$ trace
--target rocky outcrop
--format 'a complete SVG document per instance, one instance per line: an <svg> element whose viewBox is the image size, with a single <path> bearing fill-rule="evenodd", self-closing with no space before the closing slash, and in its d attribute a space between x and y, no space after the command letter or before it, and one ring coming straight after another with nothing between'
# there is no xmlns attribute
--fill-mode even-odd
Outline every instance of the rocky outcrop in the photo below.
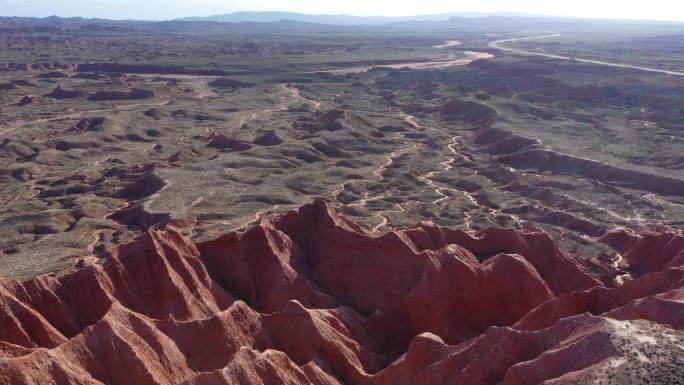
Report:
<svg viewBox="0 0 684 385"><path fill-rule="evenodd" d="M69 132L81 132L94 130L102 126L107 118L104 117L90 117L79 120L75 125L66 130Z"/></svg>
<svg viewBox="0 0 684 385"><path fill-rule="evenodd" d="M135 100L155 98L156 96L154 92L149 90L141 89L134 88L129 91L100 91L95 93L88 97L88 100L99 101L122 100Z"/></svg>
<svg viewBox="0 0 684 385"><path fill-rule="evenodd" d="M155 120L160 120L165 114L163 111L155 108L153 108L144 112L144 116L145 115Z"/></svg>
<svg viewBox="0 0 684 385"><path fill-rule="evenodd" d="M76 73L76 74L72 76L72 78L77 79L99 80L111 80L111 79L107 74L101 73Z"/></svg>
<svg viewBox="0 0 684 385"><path fill-rule="evenodd" d="M610 382L624 365L637 366L645 363L634 351L644 343L653 349L638 352L651 361L670 365L662 349L682 343L681 309L684 271L670 261L668 270L650 273L619 287L604 287L571 257L561 252L550 238L540 231L486 230L473 235L423 223L411 229L373 236L364 228L342 216L324 201L315 201L282 216L268 219L242 232L232 232L210 241L195 244L171 227L146 232L143 236L102 256L99 263L90 257L81 261L74 272L59 277L41 276L25 282L2 280L0 288L0 384L313 384L317 385L476 384L558 384ZM136 182L150 176L153 168L140 168ZM634 241L628 248L635 251L646 237Z"/></svg>
<svg viewBox="0 0 684 385"><path fill-rule="evenodd" d="M498 113L492 108L486 105L476 102L456 99L435 108L431 111L441 114L445 119L462 121L473 126L479 127L487 125L497 119Z"/></svg>
<svg viewBox="0 0 684 385"><path fill-rule="evenodd" d="M246 142L231 138L228 137L222 133L215 132L210 135L209 140L208 146L216 148L221 149L236 151L244 151L248 150L252 148L252 146Z"/></svg>
<svg viewBox="0 0 684 385"><path fill-rule="evenodd" d="M84 92L76 90L67 90L57 86L54 90L49 93L44 95L44 96L60 100L77 98L86 96Z"/></svg>
<svg viewBox="0 0 684 385"><path fill-rule="evenodd" d="M22 97L17 104L19 106L25 106L27 105L39 103L40 99L38 96L34 95L27 95L23 97Z"/></svg>
<svg viewBox="0 0 684 385"><path fill-rule="evenodd" d="M532 169L540 172L549 171L561 174L574 174L611 183L617 185L630 188L634 188L652 191L662 195L669 195L684 196L684 180L666 176L659 175L618 167L590 159L559 153L544 149L529 149L500 157L498 160L519 169Z"/></svg>
<svg viewBox="0 0 684 385"><path fill-rule="evenodd" d="M69 77L67 75L62 72L57 71L53 71L51 72L43 73L38 75L37 77L39 78L48 79L56 79Z"/></svg>
<svg viewBox="0 0 684 385"><path fill-rule="evenodd" d="M531 170L538 172L550 172L556 174L565 174L576 175L600 181L612 185L649 191L666 196L684 196L684 179L653 173L641 170L617 166L596 160L558 152L548 148L541 148L543 144L539 140L518 135L503 128L492 127L484 121L475 132L474 139L475 143L480 144L487 153L497 156L497 161L518 169ZM585 233L596 233L590 230ZM461 116L461 120L467 119Z"/></svg>
<svg viewBox="0 0 684 385"><path fill-rule="evenodd" d="M273 131L269 131L254 139L253 143L260 146L275 146L283 143L283 139L278 136L278 134Z"/></svg>
<svg viewBox="0 0 684 385"><path fill-rule="evenodd" d="M114 193L114 197L130 201L147 198L157 193L166 186L166 181L156 174L157 166L155 163L152 163L133 167L117 174L118 179L125 183L124 187Z"/></svg>

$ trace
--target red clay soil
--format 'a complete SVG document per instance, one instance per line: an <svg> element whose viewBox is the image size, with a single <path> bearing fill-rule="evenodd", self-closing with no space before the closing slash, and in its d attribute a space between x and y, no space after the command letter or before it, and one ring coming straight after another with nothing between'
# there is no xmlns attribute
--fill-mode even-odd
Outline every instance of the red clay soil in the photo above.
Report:
<svg viewBox="0 0 684 385"><path fill-rule="evenodd" d="M280 217L267 220L243 232L233 232L205 243L194 243L171 228L149 231L135 241L110 252L101 264L82 263L75 272L58 277L42 276L24 282L0 280L0 384L312 384L316 385L479 384L584 384L610 360L622 355L621 346L614 337L616 320L647 319L678 330L684 329L684 294L683 243L665 234L662 239L651 234L631 237L624 259L643 275L623 285L610 288L591 277L571 256L565 255L545 233L529 231L487 230L472 235L423 223L408 231L395 231L378 237L340 215L323 201L316 201Z"/></svg>

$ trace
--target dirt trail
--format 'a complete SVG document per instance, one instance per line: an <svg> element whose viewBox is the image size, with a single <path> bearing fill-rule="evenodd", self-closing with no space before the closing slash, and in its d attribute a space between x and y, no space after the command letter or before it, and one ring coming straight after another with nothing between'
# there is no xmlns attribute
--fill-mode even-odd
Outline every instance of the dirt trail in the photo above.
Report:
<svg viewBox="0 0 684 385"><path fill-rule="evenodd" d="M469 193L449 187L440 185L431 178L438 173L445 172L453 169L453 162L461 155L455 146L458 142L459 136L452 136L446 132L434 127L421 126L418 122L415 116L403 113L400 113L401 118L408 124L418 128L423 128L432 130L450 138L447 147L450 154L447 159L439 163L440 168L431 171L424 175L417 175L415 178L424 183L437 194L441 197L431 203L436 204L453 197L445 192L449 192L453 194L462 195L476 206L480 206L475 199ZM412 146L405 147L390 153L387 157L387 161L376 168L372 173L380 178L376 180L363 179L358 181L363 182L377 184L383 182L385 178L382 173L387 169L400 157L412 151L418 151L417 143ZM404 207L397 202L394 207L399 208L373 212L373 217L381 219L379 223L371 228L371 232L376 233L388 224L389 220L385 214L391 212L401 212L405 211ZM352 203L346 205L349 207L365 207L369 201L380 200L392 196L391 192L387 192L379 195L370 195L367 193L361 198ZM338 190L332 192L332 197L338 201L339 194L343 192L347 184L343 183ZM468 213L464 211L464 221L467 229L471 228L470 217ZM393 139L398 139L403 135L399 134ZM512 219L517 220L519 219L511 214Z"/></svg>
<svg viewBox="0 0 684 385"><path fill-rule="evenodd" d="M300 99L309 104L311 103L316 110L321 110L321 103L317 101L307 98L301 95L300 91L295 87L291 86L287 84L281 84L281 88L289 93L293 98ZM286 100L281 103L281 109L285 109L286 105Z"/></svg>
<svg viewBox="0 0 684 385"><path fill-rule="evenodd" d="M433 170L425 175L419 175L416 178L427 185L437 194L442 196L431 203L437 204L453 197L444 192L449 192L453 194L461 195L475 207L487 209L493 215L508 216L514 223L518 224L522 222L521 218L514 214L505 213L500 209L496 209L482 206L472 194L468 192L441 185L432 179L436 174L449 171L454 168L453 163L460 157L471 160L469 156L458 151L456 146L459 142L459 136L453 136L444 130L435 127L418 124L416 116L403 113L401 115L405 122L419 128L429 129L449 138L447 146L450 154L445 161L439 163L441 168ZM470 211L463 211L464 218L463 219L467 230L471 230L471 220Z"/></svg>
<svg viewBox="0 0 684 385"><path fill-rule="evenodd" d="M383 182L385 177L382 173L386 170L400 157L412 150L418 149L416 144L411 147L402 148L391 153L386 158L386 162L380 165L371 172L380 178L377 180L363 179L357 180L360 182L364 182L374 184ZM349 207L365 207L368 201L385 199L392 196L391 192L387 192L379 195L370 195L366 192L363 197L352 203L345 205ZM386 210L374 212L372 216L380 219L380 223L370 229L372 233L377 233L388 223L388 219L385 215L386 212L404 211L403 207L399 204L395 204L395 206L399 206L401 210ZM338 197L345 189L348 184L345 182L336 190L331 193L331 195L335 200L339 202Z"/></svg>

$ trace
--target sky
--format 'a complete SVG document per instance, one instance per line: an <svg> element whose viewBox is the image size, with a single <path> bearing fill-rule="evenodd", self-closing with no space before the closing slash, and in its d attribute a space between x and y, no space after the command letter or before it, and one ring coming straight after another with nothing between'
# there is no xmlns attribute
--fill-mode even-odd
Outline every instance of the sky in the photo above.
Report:
<svg viewBox="0 0 684 385"><path fill-rule="evenodd" d="M603 18L665 20L684 21L684 0L651 0L647 1L619 0L473 0L466 1L450 0L346 0L340 1L318 0L151 0L144 1L136 0L0 0L0 16L27 16L44 17L53 15L64 16L96 17L114 19L129 19L162 20L191 16L204 16L241 11L287 11L314 14L336 14L402 16L458 12L515 12L548 15Z"/></svg>

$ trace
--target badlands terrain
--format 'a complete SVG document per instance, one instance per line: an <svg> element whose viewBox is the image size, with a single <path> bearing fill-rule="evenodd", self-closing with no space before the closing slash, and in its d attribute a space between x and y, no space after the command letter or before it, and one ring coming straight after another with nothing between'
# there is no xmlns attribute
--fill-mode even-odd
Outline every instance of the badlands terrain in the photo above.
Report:
<svg viewBox="0 0 684 385"><path fill-rule="evenodd" d="M485 22L467 28L445 23L439 28L410 31L408 26L354 28L301 23L125 22L0 18L0 282L0 384L684 384L684 151L684 27L666 27L656 36L636 27L628 34L540 31L488 29Z"/></svg>

